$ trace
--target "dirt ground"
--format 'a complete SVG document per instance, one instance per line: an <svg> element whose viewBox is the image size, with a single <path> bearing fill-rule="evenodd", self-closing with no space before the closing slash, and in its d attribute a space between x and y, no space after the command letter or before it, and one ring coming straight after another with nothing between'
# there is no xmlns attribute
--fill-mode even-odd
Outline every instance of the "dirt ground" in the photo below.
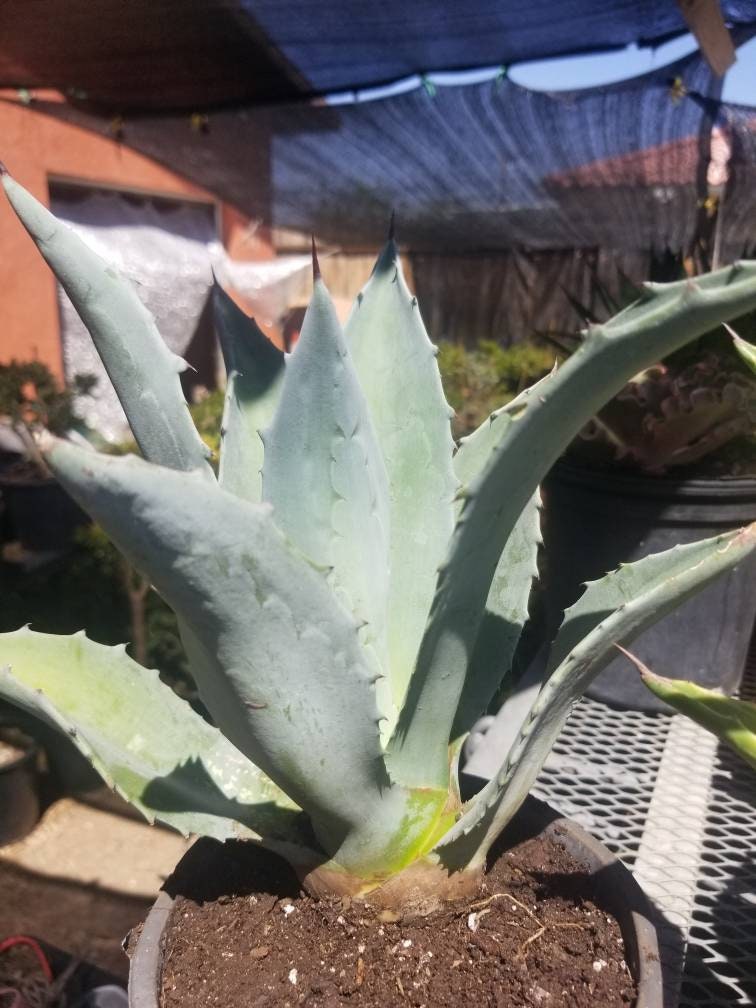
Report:
<svg viewBox="0 0 756 1008"><path fill-rule="evenodd" d="M120 944L127 932L143 919L162 882L190 844L175 834L65 797L51 805L34 831L22 841L0 848L0 941L15 934L29 934L125 979L129 964Z"/></svg>

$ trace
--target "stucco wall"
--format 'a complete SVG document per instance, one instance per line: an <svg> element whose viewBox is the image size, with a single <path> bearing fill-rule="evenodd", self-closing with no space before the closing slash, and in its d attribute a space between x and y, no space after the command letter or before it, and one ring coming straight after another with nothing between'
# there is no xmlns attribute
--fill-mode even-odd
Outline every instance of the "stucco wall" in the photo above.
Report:
<svg viewBox="0 0 756 1008"><path fill-rule="evenodd" d="M146 191L161 195L217 202L211 194L164 167L118 143L56 120L17 103L0 100L0 155L10 173L44 204L49 205L49 179L53 177ZM64 377L55 280L5 200L0 196L0 361L37 359L47 364L57 377ZM273 253L266 231L249 227L249 222L232 207L221 205L219 218L224 244L234 258L254 259L269 258Z"/></svg>

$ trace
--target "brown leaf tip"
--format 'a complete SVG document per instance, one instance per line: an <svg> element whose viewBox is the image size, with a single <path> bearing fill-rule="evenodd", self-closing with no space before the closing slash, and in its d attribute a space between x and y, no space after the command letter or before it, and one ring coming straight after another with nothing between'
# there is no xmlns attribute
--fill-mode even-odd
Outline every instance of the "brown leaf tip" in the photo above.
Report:
<svg viewBox="0 0 756 1008"><path fill-rule="evenodd" d="M315 239L313 234L312 239L312 261L313 281L321 280L321 272L317 254Z"/></svg>
<svg viewBox="0 0 756 1008"><path fill-rule="evenodd" d="M390 217L389 227L388 232L388 241L393 241L395 238L395 211L396 210L392 209Z"/></svg>
<svg viewBox="0 0 756 1008"><path fill-rule="evenodd" d="M5 164L1 161L0 162L0 176L4 176L9 175L8 169L7 168Z"/></svg>
<svg viewBox="0 0 756 1008"><path fill-rule="evenodd" d="M615 642L614 647L624 655L636 668L642 677L653 674L649 668L634 654L619 644Z"/></svg>

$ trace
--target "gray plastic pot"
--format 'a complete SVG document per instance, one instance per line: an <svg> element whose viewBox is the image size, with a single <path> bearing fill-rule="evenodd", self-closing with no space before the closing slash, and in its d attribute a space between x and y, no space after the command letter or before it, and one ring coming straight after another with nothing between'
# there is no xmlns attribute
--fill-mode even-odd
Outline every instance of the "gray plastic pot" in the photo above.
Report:
<svg viewBox="0 0 756 1008"><path fill-rule="evenodd" d="M7 505L7 520L14 538L20 541L25 549L41 552L55 552L65 550L71 547L76 530L90 522L89 518L63 489L57 481L51 478L14 477L6 472L0 478L0 490Z"/></svg>
<svg viewBox="0 0 756 1008"><path fill-rule="evenodd" d="M544 483L544 521L545 565L541 585L547 639L552 639L566 609L582 594L584 582L597 579L625 562L737 528L756 519L756 479L691 480L635 475L561 462L554 467ZM699 592L642 634L632 643L632 650L657 673L672 678L684 678L729 694L737 689L743 673L756 613L756 556L752 557ZM638 674L624 658L616 658L601 672L587 692L591 697L619 708L669 712L670 708L644 687Z"/></svg>
<svg viewBox="0 0 756 1008"><path fill-rule="evenodd" d="M23 754L12 761L0 765L0 846L7 844L24 837L32 830L40 818L39 777L38 767L40 752L35 742L13 725L0 722L0 740L12 744L22 750Z"/></svg>
<svg viewBox="0 0 756 1008"><path fill-rule="evenodd" d="M586 868L591 878L588 888L593 899L616 917L622 931L627 964L638 986L638 996L635 1008L663 1008L662 974L657 936L653 912L647 899L630 872L607 848L572 821L561 817L545 803L530 797L504 835L508 842L515 843L529 836L542 835L564 846L573 857ZM129 1008L158 1008L165 936L174 901L167 891L162 891L150 911L131 955L129 978ZM197 856L194 846L184 857L177 868L177 873ZM166 884L170 888L170 878Z"/></svg>
<svg viewBox="0 0 756 1008"><path fill-rule="evenodd" d="M49 771L47 785L47 791L51 797L70 795L80 796L102 787L102 779L68 737L44 721L8 702L0 700L0 723L15 723L25 734L29 735L46 754Z"/></svg>

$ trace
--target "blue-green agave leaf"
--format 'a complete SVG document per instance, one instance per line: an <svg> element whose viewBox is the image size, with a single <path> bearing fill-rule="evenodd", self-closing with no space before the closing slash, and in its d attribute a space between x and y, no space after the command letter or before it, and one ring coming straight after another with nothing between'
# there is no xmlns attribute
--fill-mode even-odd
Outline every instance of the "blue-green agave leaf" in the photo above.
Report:
<svg viewBox="0 0 756 1008"><path fill-rule="evenodd" d="M451 559L441 568L436 595L408 696L389 749L392 774L408 786L436 786L447 771L449 739L461 739L484 710L508 669L527 613L527 603L536 566L537 547L540 540L538 489L525 505L495 564L483 611L473 629L470 623L476 616L475 598L480 586L479 564L489 559L474 526L468 527L471 517L470 500L478 500L479 488L496 462L505 433L550 375L498 411L475 432L456 465L464 482L457 498L461 503L452 543ZM453 587L447 583L452 575L458 580ZM473 552L465 558L463 543Z"/></svg>
<svg viewBox="0 0 756 1008"><path fill-rule="evenodd" d="M485 611L467 670L452 732L453 740L464 736L487 708L505 678L511 670L514 654L528 616L528 604L533 582L538 573L537 564L538 550L542 540L540 524L540 493L536 491L524 508L500 556L487 597ZM508 413L496 411L474 432L462 440L454 458L455 472L463 488L458 495L461 504L466 489L486 466L496 449L499 438L506 428ZM529 389L522 397L533 393Z"/></svg>
<svg viewBox="0 0 756 1008"><path fill-rule="evenodd" d="M354 618L339 606L322 573L293 548L274 525L268 506L250 504L204 481L200 475L155 467L134 456L108 457L57 440L45 449L46 460L65 488L98 521L129 560L146 575L181 619L200 695L222 733L309 815L323 848L334 854L347 836L355 859L370 858L369 845L386 843L381 828L383 811L392 825L401 819L402 796L390 785L383 762L371 668L367 667Z"/></svg>
<svg viewBox="0 0 756 1008"><path fill-rule="evenodd" d="M605 324L591 327L576 352L525 401L507 406L509 421L491 461L469 487L441 574L417 666L392 744L391 767L395 778L410 786L437 786L447 773L447 749L457 704L447 703L455 688L460 696L498 560L520 515L546 473L581 428L634 374L724 321L756 308L756 262L742 262L699 279L644 288L644 297Z"/></svg>
<svg viewBox="0 0 756 1008"><path fill-rule="evenodd" d="M162 339L150 314L137 296L130 282L93 252L72 230L63 224L7 174L2 174L2 182L11 205L69 297L91 336L125 412L138 445L147 459L168 467L181 470L199 469L208 480L214 480L213 472L207 460L211 453L196 431L181 389L179 375L186 367L185 362L171 351Z"/></svg>
<svg viewBox="0 0 756 1008"><path fill-rule="evenodd" d="M442 838L438 851L447 865L481 867L492 843L525 799L573 707L593 679L616 655L615 644L629 641L724 572L737 565L756 548L756 523L745 528L695 543L677 547L624 566L588 586L580 601L567 612L549 664L546 680L498 774L474 798L453 828Z"/></svg>
<svg viewBox="0 0 756 1008"><path fill-rule="evenodd" d="M224 489L252 503L259 503L262 498L263 445L260 433L271 422L280 394L284 370L284 354L261 331L253 319L247 316L216 282L213 290L214 314L227 374L227 385L221 431L219 482Z"/></svg>
<svg viewBox="0 0 756 1008"><path fill-rule="evenodd" d="M458 484L452 466L453 443L450 428L451 411L445 399L432 345L425 330L416 301L407 288L395 243L390 240L378 259L372 276L358 297L345 329L359 379L367 400L388 475L390 506L390 581L388 611L388 645L392 697L397 711L404 701L433 596L437 570L445 554L454 523L453 498Z"/></svg>
<svg viewBox="0 0 756 1008"><path fill-rule="evenodd" d="M146 669L128 657L123 646L107 647L88 640L82 632L71 636L44 635L25 628L0 635L0 695L66 733L109 785L153 822L156 818L185 834L196 833L222 840L232 837L294 841L301 816L295 804L212 726L161 682L156 671Z"/></svg>
<svg viewBox="0 0 756 1008"><path fill-rule="evenodd" d="M316 564L330 570L329 579L339 597L362 625L361 640L380 663L375 672L387 669L386 633L389 568L388 546L389 528L388 487L385 468L366 403L330 297L321 279L317 279L296 347L287 360L279 404L270 428L264 435L263 498L272 505L275 524ZM379 698L382 717L392 718L391 695L382 689Z"/></svg>

